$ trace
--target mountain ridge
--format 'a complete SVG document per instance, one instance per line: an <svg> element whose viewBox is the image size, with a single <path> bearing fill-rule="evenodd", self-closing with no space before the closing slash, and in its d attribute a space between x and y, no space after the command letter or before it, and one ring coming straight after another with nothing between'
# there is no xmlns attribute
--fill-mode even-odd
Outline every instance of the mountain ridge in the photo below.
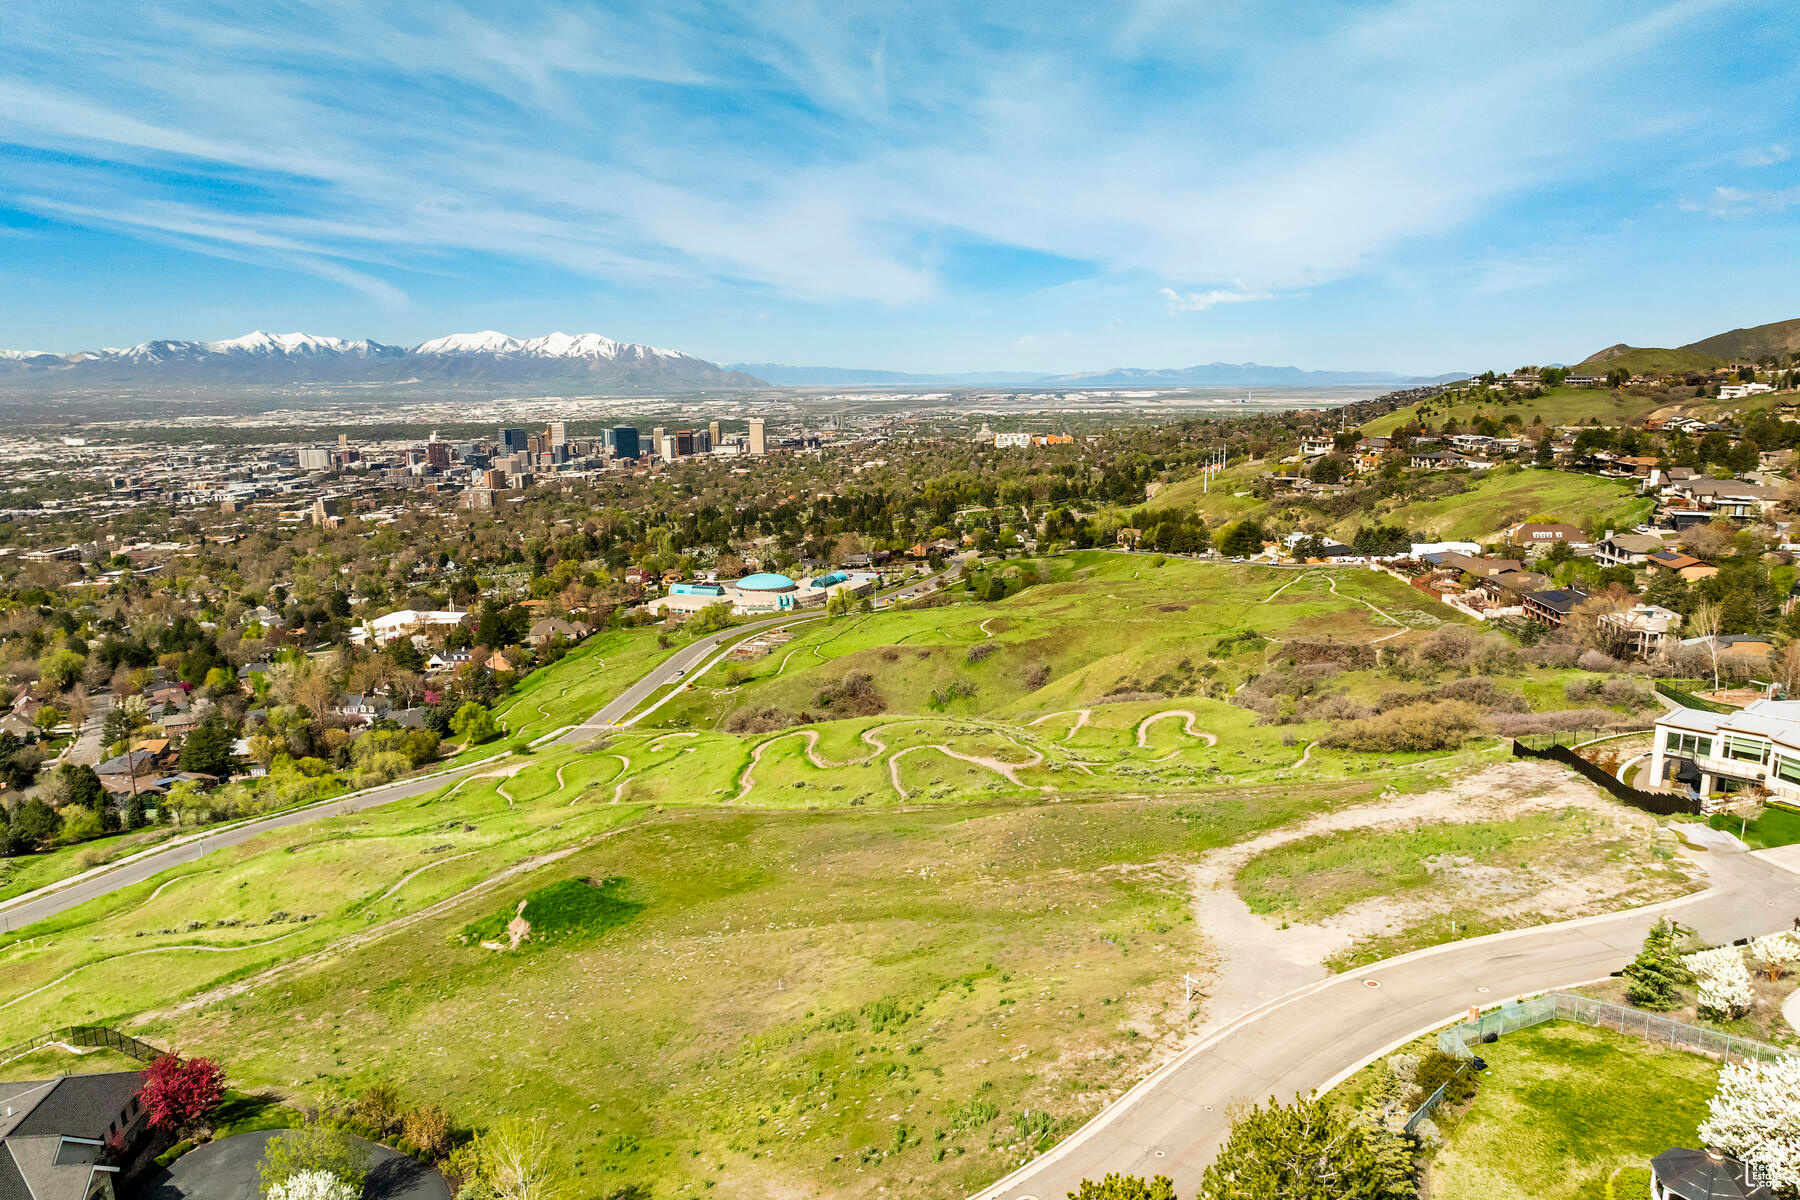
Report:
<svg viewBox="0 0 1800 1200"><path fill-rule="evenodd" d="M760 386L762 380L674 350L619 341L595 333L571 334L559 332L524 340L494 331L448 335L408 347L300 333L274 334L259 330L234 338L209 341L155 339L131 346L60 354L37 351L0 351L0 382L192 383L405 382L430 379L469 382L525 382L558 379L627 386Z"/></svg>

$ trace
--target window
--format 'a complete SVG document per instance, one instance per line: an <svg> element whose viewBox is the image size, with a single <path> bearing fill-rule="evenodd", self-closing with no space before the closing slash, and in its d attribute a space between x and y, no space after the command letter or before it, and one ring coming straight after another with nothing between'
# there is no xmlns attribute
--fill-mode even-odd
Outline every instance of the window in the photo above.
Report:
<svg viewBox="0 0 1800 1200"><path fill-rule="evenodd" d="M1769 748L1767 743L1758 739L1748 738L1741 735L1726 735L1725 740L1725 756L1737 761L1762 763L1767 761Z"/></svg>
<svg viewBox="0 0 1800 1200"><path fill-rule="evenodd" d="M1666 736L1665 748L1668 753L1688 757L1701 757L1710 756L1712 752L1712 738L1708 736L1686 733L1671 729Z"/></svg>
<svg viewBox="0 0 1800 1200"><path fill-rule="evenodd" d="M1800 759L1791 758L1777 753L1774 757L1772 772L1777 779L1800 786Z"/></svg>

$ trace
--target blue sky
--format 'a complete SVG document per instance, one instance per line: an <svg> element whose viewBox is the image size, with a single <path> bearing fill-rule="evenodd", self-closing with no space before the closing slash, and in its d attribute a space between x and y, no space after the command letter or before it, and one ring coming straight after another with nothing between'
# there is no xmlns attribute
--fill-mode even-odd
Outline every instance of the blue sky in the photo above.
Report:
<svg viewBox="0 0 1800 1200"><path fill-rule="evenodd" d="M1790 2L1400 2L877 3L367 4L273 0L265 5L14 0L0 8L0 347L55 350L290 329L407 344L456 330L593 331L715 358L921 370L1072 370L1229 360L1428 372L1575 359L1614 341L1674 345L1735 326L1800 316L1800 26Z"/></svg>

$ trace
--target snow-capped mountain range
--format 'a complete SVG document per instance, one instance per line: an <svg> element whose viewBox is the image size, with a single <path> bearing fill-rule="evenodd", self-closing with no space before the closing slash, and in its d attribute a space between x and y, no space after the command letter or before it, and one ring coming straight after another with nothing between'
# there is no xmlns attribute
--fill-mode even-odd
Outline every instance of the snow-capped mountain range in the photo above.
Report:
<svg viewBox="0 0 1800 1200"><path fill-rule="evenodd" d="M352 340L299 333L275 334L260 331L220 341L152 340L125 349L111 348L64 354L0 349L0 383L283 383L329 381L407 382L435 380L513 382L555 379L624 386L742 386L759 384L761 380L676 351L616 340L592 333L571 335L560 332L525 340L494 331L448 335L409 348L360 339Z"/></svg>

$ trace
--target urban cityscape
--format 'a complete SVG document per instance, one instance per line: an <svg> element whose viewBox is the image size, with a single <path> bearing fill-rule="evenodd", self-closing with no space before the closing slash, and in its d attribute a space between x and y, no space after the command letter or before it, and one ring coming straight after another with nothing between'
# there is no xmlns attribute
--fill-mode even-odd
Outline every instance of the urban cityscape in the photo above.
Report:
<svg viewBox="0 0 1800 1200"><path fill-rule="evenodd" d="M1009 6L534 0L498 8L304 0L248 14L180 0L147 8L21 0L0 41L0 1200L1800 1200L1800 327L1787 268L1800 235L1794 14L1774 2Z"/></svg>

